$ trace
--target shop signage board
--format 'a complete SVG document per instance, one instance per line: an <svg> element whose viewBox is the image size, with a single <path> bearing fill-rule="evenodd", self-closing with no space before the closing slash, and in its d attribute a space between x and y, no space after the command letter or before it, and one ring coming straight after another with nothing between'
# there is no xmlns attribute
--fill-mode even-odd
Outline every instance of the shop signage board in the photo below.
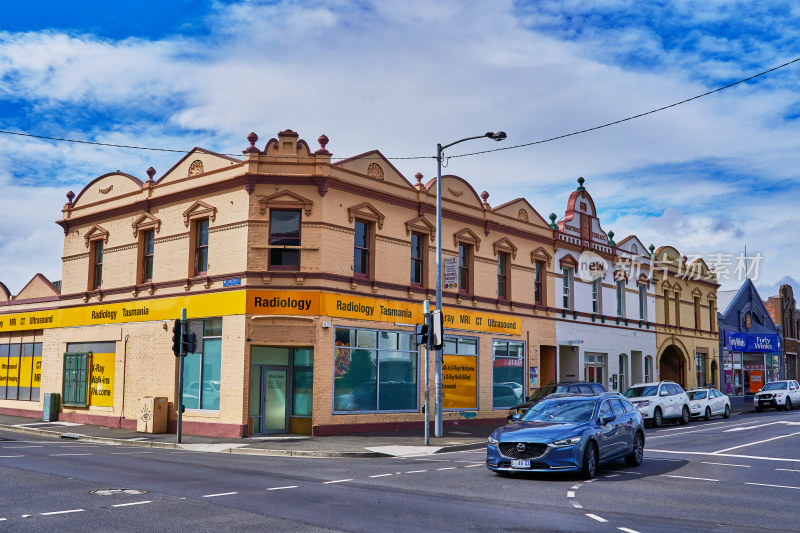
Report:
<svg viewBox="0 0 800 533"><path fill-rule="evenodd" d="M741 352L757 352L772 353L780 351L780 346L779 339L777 334L750 334L735 332L725 332L725 349L730 351Z"/></svg>
<svg viewBox="0 0 800 533"><path fill-rule="evenodd" d="M100 406L113 407L114 393L114 383L115 365L116 353L92 353L89 381L90 389L90 397L89 404L93 406Z"/></svg>
<svg viewBox="0 0 800 533"><path fill-rule="evenodd" d="M477 391L478 387L477 372L477 357L468 355L450 355L444 354L442 365L442 409L477 409Z"/></svg>
<svg viewBox="0 0 800 533"><path fill-rule="evenodd" d="M443 257L444 266L443 289L458 290L459 286L458 257Z"/></svg>

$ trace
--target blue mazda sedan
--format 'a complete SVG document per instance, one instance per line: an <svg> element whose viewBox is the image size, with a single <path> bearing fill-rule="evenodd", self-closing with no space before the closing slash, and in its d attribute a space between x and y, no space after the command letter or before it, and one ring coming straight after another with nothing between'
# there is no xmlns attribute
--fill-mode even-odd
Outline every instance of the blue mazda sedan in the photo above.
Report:
<svg viewBox="0 0 800 533"><path fill-rule="evenodd" d="M622 396L616 393L604 393L597 396L572 395L566 394L553 396L535 405L523 414L515 416L515 422L495 430L488 439L486 467L497 473L560 471L580 471L587 480L595 476L599 464L624 458L629 466L637 466L642 462L645 438L643 419L640 413Z"/></svg>

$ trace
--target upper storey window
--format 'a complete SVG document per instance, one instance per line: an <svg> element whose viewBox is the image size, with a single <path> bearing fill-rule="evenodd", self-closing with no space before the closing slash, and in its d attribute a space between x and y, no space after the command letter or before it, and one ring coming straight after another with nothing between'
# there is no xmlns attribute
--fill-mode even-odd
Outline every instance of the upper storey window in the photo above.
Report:
<svg viewBox="0 0 800 533"><path fill-rule="evenodd" d="M201 219L195 221L194 226L194 276L206 274L208 269L209 249L208 245L209 241L209 219Z"/></svg>
<svg viewBox="0 0 800 533"><path fill-rule="evenodd" d="M91 247L91 269L89 285L91 290L96 290L102 287L103 255L104 243L102 239L99 239L92 242Z"/></svg>
<svg viewBox="0 0 800 533"><path fill-rule="evenodd" d="M354 249L354 258L353 269L355 275L363 277L370 277L371 236L370 225L367 221L356 219L355 224Z"/></svg>
<svg viewBox="0 0 800 533"><path fill-rule="evenodd" d="M271 209L269 225L269 270L299 270L300 264L301 224L301 210L283 210Z"/></svg>
<svg viewBox="0 0 800 533"><path fill-rule="evenodd" d="M140 281L145 282L152 281L153 277L154 253L154 240L155 230L147 230L142 233L142 265Z"/></svg>

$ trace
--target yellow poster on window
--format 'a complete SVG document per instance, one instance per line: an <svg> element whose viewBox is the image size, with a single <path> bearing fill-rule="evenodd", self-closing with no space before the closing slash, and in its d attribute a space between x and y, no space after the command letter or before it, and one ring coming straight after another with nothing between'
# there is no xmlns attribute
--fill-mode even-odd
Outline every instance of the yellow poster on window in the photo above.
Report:
<svg viewBox="0 0 800 533"><path fill-rule="evenodd" d="M33 371L32 388L40 388L41 382L41 373L42 357L38 356L33 358Z"/></svg>
<svg viewBox="0 0 800 533"><path fill-rule="evenodd" d="M8 362L8 357L0 357L0 388L5 387L7 384ZM5 398L5 390L2 390L3 396L1 397Z"/></svg>
<svg viewBox="0 0 800 533"><path fill-rule="evenodd" d="M8 357L4 367L7 371L7 385L10 387L19 387L19 362L20 358L17 356L12 357ZM12 393L12 398L16 399L16 392Z"/></svg>
<svg viewBox="0 0 800 533"><path fill-rule="evenodd" d="M92 353L90 373L90 399L89 404L93 406L102 406L113 407L115 362L116 354L112 353Z"/></svg>
<svg viewBox="0 0 800 533"><path fill-rule="evenodd" d="M478 388L477 377L477 356L471 356L443 355L442 374L442 409L477 409L477 392Z"/></svg>
<svg viewBox="0 0 800 533"><path fill-rule="evenodd" d="M20 361L19 384L20 387L24 387L26 388L31 387L31 383L33 370L33 356L23 356L18 360ZM24 399L28 399L26 396ZM22 396L22 391L20 393Z"/></svg>

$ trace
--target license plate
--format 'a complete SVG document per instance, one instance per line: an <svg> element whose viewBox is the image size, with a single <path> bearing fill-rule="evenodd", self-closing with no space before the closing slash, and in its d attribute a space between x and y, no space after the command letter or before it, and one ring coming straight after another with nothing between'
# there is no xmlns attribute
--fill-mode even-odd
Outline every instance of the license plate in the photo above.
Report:
<svg viewBox="0 0 800 533"><path fill-rule="evenodd" d="M531 467L530 462L530 460L513 460L512 458L511 464L512 468L523 468L528 469Z"/></svg>

